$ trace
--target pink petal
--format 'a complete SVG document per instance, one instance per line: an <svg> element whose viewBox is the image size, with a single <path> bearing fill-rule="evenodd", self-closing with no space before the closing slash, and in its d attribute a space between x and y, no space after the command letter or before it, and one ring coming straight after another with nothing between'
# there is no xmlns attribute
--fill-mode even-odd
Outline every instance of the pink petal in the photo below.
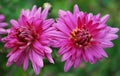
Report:
<svg viewBox="0 0 120 76"><path fill-rule="evenodd" d="M9 57L18 50L18 47L14 47L7 55L6 57Z"/></svg>
<svg viewBox="0 0 120 76"><path fill-rule="evenodd" d="M77 25L76 20L72 13L68 11L67 10L67 14L69 18L72 25L71 27L76 28Z"/></svg>
<svg viewBox="0 0 120 76"><path fill-rule="evenodd" d="M85 49L85 54L89 62L93 64L95 63L95 61L92 54L91 53L88 49Z"/></svg>
<svg viewBox="0 0 120 76"><path fill-rule="evenodd" d="M33 49L32 53L34 64L35 62L37 66L43 67L44 66L43 63L43 57L34 52L34 51Z"/></svg>
<svg viewBox="0 0 120 76"><path fill-rule="evenodd" d="M48 29L44 30L44 33L47 33L55 30L55 28L53 27L49 27Z"/></svg>
<svg viewBox="0 0 120 76"><path fill-rule="evenodd" d="M99 12L96 16L97 19L99 19L101 15Z"/></svg>
<svg viewBox="0 0 120 76"><path fill-rule="evenodd" d="M12 62L13 60L13 62L18 60L18 59L22 52L21 50L17 50L17 51L13 53L12 51L13 54L10 54L12 55L8 54L10 55L8 61L8 62Z"/></svg>
<svg viewBox="0 0 120 76"><path fill-rule="evenodd" d="M71 31L74 30L75 27L73 27L73 24L70 20L68 14L65 19L64 17L64 21L66 22L64 22L66 25Z"/></svg>
<svg viewBox="0 0 120 76"><path fill-rule="evenodd" d="M21 66L23 64L24 60L24 56L22 55L20 56L19 57L16 62L17 67L18 66Z"/></svg>
<svg viewBox="0 0 120 76"><path fill-rule="evenodd" d="M19 17L18 24L22 26L26 26L27 24L27 20L26 16L22 15L20 19Z"/></svg>
<svg viewBox="0 0 120 76"><path fill-rule="evenodd" d="M70 48L67 44L66 46L61 47L58 52L58 55L61 55L65 53L71 49L71 46Z"/></svg>
<svg viewBox="0 0 120 76"><path fill-rule="evenodd" d="M73 47L73 49L72 47L69 51L71 52L72 56L76 57L77 49ZM79 51L79 50L78 49L78 51Z"/></svg>
<svg viewBox="0 0 120 76"><path fill-rule="evenodd" d="M4 22L0 23L0 28L7 26L8 24Z"/></svg>
<svg viewBox="0 0 120 76"><path fill-rule="evenodd" d="M97 60L101 60L102 59L102 55L99 50L101 49L97 48L97 46L93 46L86 49L89 50L91 55L94 56L94 60L97 59Z"/></svg>
<svg viewBox="0 0 120 76"><path fill-rule="evenodd" d="M102 39L103 41L103 37L104 38L106 34L106 30L102 30L102 31L98 29L95 29L97 30L91 31L91 32L94 38L97 39Z"/></svg>
<svg viewBox="0 0 120 76"><path fill-rule="evenodd" d="M75 58L74 67L74 68L78 68L78 67L80 64L82 60L82 58L77 58L76 60Z"/></svg>
<svg viewBox="0 0 120 76"><path fill-rule="evenodd" d="M35 12L34 16L40 18L41 16L41 8L40 6L36 12Z"/></svg>
<svg viewBox="0 0 120 76"><path fill-rule="evenodd" d="M44 46L45 51L44 49L44 51L47 53L52 53L52 49L46 46Z"/></svg>
<svg viewBox="0 0 120 76"><path fill-rule="evenodd" d="M24 14L20 14L25 16L29 19L33 16L29 14L31 14L31 13L29 9L25 10Z"/></svg>
<svg viewBox="0 0 120 76"><path fill-rule="evenodd" d="M59 10L59 14L58 12L59 16L60 17L64 17L66 14L66 12L62 10Z"/></svg>
<svg viewBox="0 0 120 76"><path fill-rule="evenodd" d="M115 33L119 31L119 28L110 28L110 33Z"/></svg>
<svg viewBox="0 0 120 76"><path fill-rule="evenodd" d="M49 11L49 8L46 7L43 11L42 14L41 14L43 19L46 19L47 15Z"/></svg>
<svg viewBox="0 0 120 76"><path fill-rule="evenodd" d="M70 59L71 54L72 56L71 52L66 52L68 53L63 54L62 59L62 61L64 61L68 59L69 57Z"/></svg>
<svg viewBox="0 0 120 76"><path fill-rule="evenodd" d="M41 32L42 28L41 25L42 27L42 20L40 19L36 19L38 20L31 20L35 22L32 22L31 26L32 24L35 25L34 28L35 26L34 31L35 31L39 32L37 33ZM31 27L33 27L32 25ZM32 19L33 19L33 18L32 17Z"/></svg>
<svg viewBox="0 0 120 76"><path fill-rule="evenodd" d="M41 45L39 41L36 41L33 45L33 46L35 50L34 51L43 56L44 56L44 52Z"/></svg>
<svg viewBox="0 0 120 76"><path fill-rule="evenodd" d="M12 62L7 62L6 65L7 66L9 67L10 66L14 63Z"/></svg>
<svg viewBox="0 0 120 76"><path fill-rule="evenodd" d="M4 15L0 15L0 22L2 22L5 18L5 16Z"/></svg>
<svg viewBox="0 0 120 76"><path fill-rule="evenodd" d="M6 34L7 32L5 29L1 28L0 29L0 34Z"/></svg>
<svg viewBox="0 0 120 76"><path fill-rule="evenodd" d="M77 24L78 24L78 28L82 28L82 23L80 17L78 17Z"/></svg>
<svg viewBox="0 0 120 76"><path fill-rule="evenodd" d="M40 72L40 68L34 61L33 56L31 51L29 54L30 60L31 60L34 72L38 75Z"/></svg>
<svg viewBox="0 0 120 76"><path fill-rule="evenodd" d="M45 32L48 34L54 36L52 37L56 37L56 39L59 38L64 39L68 39L69 35L68 37L67 35L63 33L58 31L52 31L54 32L49 31L51 32Z"/></svg>
<svg viewBox="0 0 120 76"><path fill-rule="evenodd" d="M109 15L108 14L106 15L101 18L101 23L106 23L109 18Z"/></svg>
<svg viewBox="0 0 120 76"><path fill-rule="evenodd" d="M102 56L107 57L108 57L107 53L103 50L103 48L97 46L93 48L97 48L96 49Z"/></svg>
<svg viewBox="0 0 120 76"><path fill-rule="evenodd" d="M74 14L76 14L80 12L79 9L78 5L74 5Z"/></svg>
<svg viewBox="0 0 120 76"><path fill-rule="evenodd" d="M69 30L67 26L66 28L66 25L62 23L58 22L60 23L56 23L56 28L62 32L69 36L70 34L70 28Z"/></svg>
<svg viewBox="0 0 120 76"><path fill-rule="evenodd" d="M61 18L60 20L60 17L57 21L63 22L67 27L68 28L71 30L73 30L75 28L72 22L69 17L69 13L71 16L70 12L65 12L61 10L60 12L59 10L59 14ZM63 13L64 13L64 14L63 15Z"/></svg>
<svg viewBox="0 0 120 76"><path fill-rule="evenodd" d="M53 36L50 40L50 46L56 48L60 47L60 42L57 40L60 40L54 37Z"/></svg>
<svg viewBox="0 0 120 76"><path fill-rule="evenodd" d="M38 75L40 73L40 69L36 64L32 64L33 68L33 69L36 75L37 74Z"/></svg>
<svg viewBox="0 0 120 76"><path fill-rule="evenodd" d="M75 51L77 52L75 56L78 58L81 57L82 53L82 51L81 53L82 49L76 49Z"/></svg>
<svg viewBox="0 0 120 76"><path fill-rule="evenodd" d="M37 9L36 5L34 5L31 11L30 15L34 15L37 10Z"/></svg>
<svg viewBox="0 0 120 76"><path fill-rule="evenodd" d="M105 40L107 41L102 41L101 39L100 43L103 48L106 48L113 47L114 44L110 41Z"/></svg>
<svg viewBox="0 0 120 76"><path fill-rule="evenodd" d="M49 61L49 62L54 64L54 60L52 58L51 54L46 53L47 58Z"/></svg>
<svg viewBox="0 0 120 76"><path fill-rule="evenodd" d="M64 68L65 73L66 72L72 67L73 63L69 58L65 63Z"/></svg>
<svg viewBox="0 0 120 76"><path fill-rule="evenodd" d="M46 20L43 24L43 30L48 29L54 22L54 20L53 19L50 19Z"/></svg>
<svg viewBox="0 0 120 76"><path fill-rule="evenodd" d="M82 51L84 51L82 56L84 61L87 62L88 62L88 58L85 53L85 50Z"/></svg>
<svg viewBox="0 0 120 76"><path fill-rule="evenodd" d="M106 27L106 24L99 24L98 28L97 26L98 29Z"/></svg>
<svg viewBox="0 0 120 76"><path fill-rule="evenodd" d="M114 34L107 34L105 37L105 39L112 40L116 39L117 37L118 39L118 35Z"/></svg>
<svg viewBox="0 0 120 76"><path fill-rule="evenodd" d="M25 15L25 10L23 8L21 11L21 15L19 16L24 15Z"/></svg>
<svg viewBox="0 0 120 76"><path fill-rule="evenodd" d="M28 56L26 55L24 59L23 66L24 71L26 71L28 67Z"/></svg>
<svg viewBox="0 0 120 76"><path fill-rule="evenodd" d="M91 21L92 17L93 19L93 15L94 14L90 13L88 15L88 19L87 17L88 21Z"/></svg>

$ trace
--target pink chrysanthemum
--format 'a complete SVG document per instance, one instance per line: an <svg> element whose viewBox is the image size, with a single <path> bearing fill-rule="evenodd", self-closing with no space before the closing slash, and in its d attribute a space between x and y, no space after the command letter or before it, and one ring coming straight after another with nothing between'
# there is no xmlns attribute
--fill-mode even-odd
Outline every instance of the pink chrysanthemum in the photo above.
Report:
<svg viewBox="0 0 120 76"><path fill-rule="evenodd" d="M0 34L6 34L7 32L8 31L3 28L8 25L6 22L3 22L5 18L4 15L0 15ZM1 41L1 36L0 39Z"/></svg>
<svg viewBox="0 0 120 76"><path fill-rule="evenodd" d="M41 6L38 10L36 7L37 6L33 6L32 10L22 10L20 17L18 20L19 21L13 20L11 20L12 27L9 32L7 37L3 38L3 42L7 43L5 45L6 48L10 48L13 50L6 56L9 57L7 64L7 66L9 66L14 62L16 62L17 66L19 66L23 64L23 69L26 71L28 67L28 65L29 59L32 63L32 67L36 74L39 74L40 70L44 65L43 64L43 59L46 58L48 59L50 63L54 63L54 62L51 55L52 50L50 47L49 49L51 36L49 33L51 33L53 31L53 27L50 26L54 23L54 20L52 19L46 19L48 12L48 10L50 9L46 8L42 11L41 10Z"/></svg>
<svg viewBox="0 0 120 76"><path fill-rule="evenodd" d="M94 15L90 13L86 13L79 11L79 9L77 5L75 5L73 15L71 12L67 11L67 12L60 10L59 13L59 18L57 19L57 23L54 24L55 29L56 27L56 32L54 32L55 39L56 40L52 41L56 43L52 44L54 47L60 47L59 51L58 52L59 55L62 55L62 61L65 61L64 70L66 72L73 66L75 68L77 68L80 64L82 61L89 62L93 64L96 63L97 60L101 60L104 57L108 57L108 56L104 50L103 48L108 48L113 46L113 43L110 41L116 39L118 36L115 34L118 30L118 28L113 28L106 25L106 21L108 20L109 16L110 15L105 15L104 17L100 18L100 14Z"/></svg>

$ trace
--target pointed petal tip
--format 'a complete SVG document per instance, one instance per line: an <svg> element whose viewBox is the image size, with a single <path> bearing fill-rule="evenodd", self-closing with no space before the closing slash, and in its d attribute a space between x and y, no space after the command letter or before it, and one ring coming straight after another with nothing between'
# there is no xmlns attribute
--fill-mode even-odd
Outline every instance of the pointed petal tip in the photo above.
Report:
<svg viewBox="0 0 120 76"><path fill-rule="evenodd" d="M52 54L47 54L47 58L49 62L54 64L54 61L51 55Z"/></svg>
<svg viewBox="0 0 120 76"><path fill-rule="evenodd" d="M115 28L117 27L114 28L110 27L111 29L110 33L114 33L113 34L117 33L120 29L120 28Z"/></svg>
<svg viewBox="0 0 120 76"><path fill-rule="evenodd" d="M116 32L120 31L120 28L115 28Z"/></svg>
<svg viewBox="0 0 120 76"><path fill-rule="evenodd" d="M11 18L10 23L12 23L16 20L12 19Z"/></svg>
<svg viewBox="0 0 120 76"><path fill-rule="evenodd" d="M106 58L108 58L108 54L106 53L105 53L102 55Z"/></svg>
<svg viewBox="0 0 120 76"><path fill-rule="evenodd" d="M38 6L34 5L33 4L33 8L36 8Z"/></svg>
<svg viewBox="0 0 120 76"><path fill-rule="evenodd" d="M106 23L109 18L109 16L111 15L107 14L101 18L101 22L104 23Z"/></svg>
<svg viewBox="0 0 120 76"><path fill-rule="evenodd" d="M67 60L69 57L70 59L71 53L66 53L62 56L62 60L61 61L63 62Z"/></svg>
<svg viewBox="0 0 120 76"><path fill-rule="evenodd" d="M52 58L48 58L48 61L53 64L54 64L54 60Z"/></svg>
<svg viewBox="0 0 120 76"><path fill-rule="evenodd" d="M12 19L11 18L10 22L12 25L13 26L18 26L18 22L16 20Z"/></svg>
<svg viewBox="0 0 120 76"><path fill-rule="evenodd" d="M64 72L68 72L69 71L64 69Z"/></svg>
<svg viewBox="0 0 120 76"><path fill-rule="evenodd" d="M52 59L50 62L50 63L55 64L54 60Z"/></svg>
<svg viewBox="0 0 120 76"><path fill-rule="evenodd" d="M9 64L7 62L6 66L9 67Z"/></svg>
<svg viewBox="0 0 120 76"><path fill-rule="evenodd" d="M99 12L96 16L96 18L100 18L101 14Z"/></svg>
<svg viewBox="0 0 120 76"><path fill-rule="evenodd" d="M58 53L57 53L59 56L62 55L60 50L59 52L58 50Z"/></svg>
<svg viewBox="0 0 120 76"><path fill-rule="evenodd" d="M37 8L37 6L35 5L33 5L32 10L38 9Z"/></svg>
<svg viewBox="0 0 120 76"><path fill-rule="evenodd" d="M55 62L53 61L50 63L55 64Z"/></svg>
<svg viewBox="0 0 120 76"><path fill-rule="evenodd" d="M67 13L63 10L59 10L59 13L57 13L61 16L63 16Z"/></svg>
<svg viewBox="0 0 120 76"><path fill-rule="evenodd" d="M78 8L78 5L76 4L75 3L74 8Z"/></svg>
<svg viewBox="0 0 120 76"><path fill-rule="evenodd" d="M74 63L70 61L72 60L67 60L64 65L64 71L67 72L69 71L73 64Z"/></svg>
<svg viewBox="0 0 120 76"><path fill-rule="evenodd" d="M108 14L105 15L105 16L107 20L109 19L110 15Z"/></svg>
<svg viewBox="0 0 120 76"><path fill-rule="evenodd" d="M108 58L110 56L107 55L104 57Z"/></svg>
<svg viewBox="0 0 120 76"><path fill-rule="evenodd" d="M36 75L39 75L41 73L39 72L35 72Z"/></svg>
<svg viewBox="0 0 120 76"><path fill-rule="evenodd" d="M28 68L24 68L23 66L23 70L26 71L27 69Z"/></svg>
<svg viewBox="0 0 120 76"><path fill-rule="evenodd" d="M74 13L76 13L80 12L79 9L78 5L76 3L74 6Z"/></svg>
<svg viewBox="0 0 120 76"><path fill-rule="evenodd" d="M66 69L64 66L64 72L68 72L69 70L70 69Z"/></svg>
<svg viewBox="0 0 120 76"><path fill-rule="evenodd" d="M0 15L0 20L4 20L5 18L5 16L4 15Z"/></svg>
<svg viewBox="0 0 120 76"><path fill-rule="evenodd" d="M11 66L12 63L8 62L6 64L7 67Z"/></svg>
<svg viewBox="0 0 120 76"><path fill-rule="evenodd" d="M45 19L46 19L49 11L49 8L45 7L47 8L44 8L43 12L42 10L42 18Z"/></svg>

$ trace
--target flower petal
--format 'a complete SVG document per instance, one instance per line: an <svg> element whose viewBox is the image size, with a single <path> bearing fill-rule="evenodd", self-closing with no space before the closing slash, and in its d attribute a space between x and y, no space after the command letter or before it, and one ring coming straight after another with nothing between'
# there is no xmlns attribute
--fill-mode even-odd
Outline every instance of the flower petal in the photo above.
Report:
<svg viewBox="0 0 120 76"><path fill-rule="evenodd" d="M28 56L25 56L23 66L24 71L26 71L28 67Z"/></svg>
<svg viewBox="0 0 120 76"><path fill-rule="evenodd" d="M66 72L72 67L73 63L69 58L65 63L64 68L65 73Z"/></svg>
<svg viewBox="0 0 120 76"><path fill-rule="evenodd" d="M62 59L62 61L64 61L68 59L72 54L70 52L66 52L68 53L63 54Z"/></svg>
<svg viewBox="0 0 120 76"><path fill-rule="evenodd" d="M109 18L109 15L108 14L106 15L101 18L101 23L106 23Z"/></svg>
<svg viewBox="0 0 120 76"><path fill-rule="evenodd" d="M47 58L49 61L49 62L54 64L54 60L52 58L51 54L47 53L46 54Z"/></svg>
<svg viewBox="0 0 120 76"><path fill-rule="evenodd" d="M46 7L43 11L41 15L43 19L46 19L49 9L49 8Z"/></svg>
<svg viewBox="0 0 120 76"><path fill-rule="evenodd" d="M76 14L80 12L79 9L78 5L74 5L74 14Z"/></svg>

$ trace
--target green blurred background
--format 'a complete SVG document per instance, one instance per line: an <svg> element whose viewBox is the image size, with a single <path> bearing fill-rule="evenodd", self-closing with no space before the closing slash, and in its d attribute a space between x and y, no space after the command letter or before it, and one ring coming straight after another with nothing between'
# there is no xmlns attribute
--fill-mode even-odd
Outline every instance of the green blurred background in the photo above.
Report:
<svg viewBox="0 0 120 76"><path fill-rule="evenodd" d="M10 19L18 19L21 9L31 9L33 5L37 5L37 7L43 7L43 6L45 2L49 2L52 6L52 10L51 8L49 15L49 19L51 17L55 19L58 17L58 10L60 9L64 10L68 10L72 11L73 9L74 4L78 4L81 11L82 11L95 14L100 13L102 14L102 16L106 14L110 14L110 18L108 22L106 23L110 26L115 27L120 27L120 0L22 0L0 0L0 9L1 7L0 13L4 14L6 17L6 22L9 22ZM117 39L113 41L115 45L114 47L107 49L105 49L109 56L106 60L105 58L101 61L99 61L95 64L85 63L83 62L77 69L73 69L73 68L68 72L66 73L63 71L64 63L59 60L62 58L57 55L57 51L58 50L54 49L52 54L55 61L55 63L54 65L49 63L46 59L44 59L45 67L41 69L41 73L37 76L120 76L120 38ZM10 67L6 67L7 58L6 57L8 50L4 48L3 47L3 43L0 43L0 76L36 76L33 71L32 66L31 68L31 63L29 63L29 67L27 71L25 73L22 68L23 67L18 67L14 64L11 66ZM10 23L9 25L9 27L11 27ZM120 37L120 33L118 33L119 35Z"/></svg>

